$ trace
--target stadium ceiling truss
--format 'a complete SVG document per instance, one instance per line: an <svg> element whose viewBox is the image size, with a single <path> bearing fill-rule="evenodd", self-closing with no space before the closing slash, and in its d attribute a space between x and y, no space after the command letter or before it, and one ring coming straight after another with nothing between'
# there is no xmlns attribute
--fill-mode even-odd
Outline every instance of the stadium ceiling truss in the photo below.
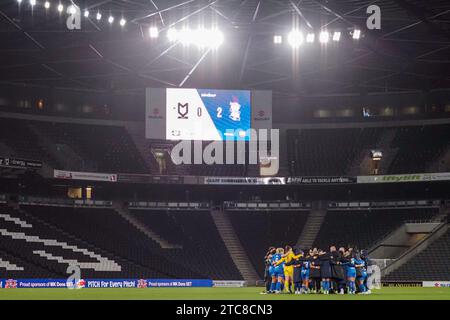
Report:
<svg viewBox="0 0 450 320"><path fill-rule="evenodd" d="M349 93L357 94L375 92L407 92L450 88L450 2L446 0L186 0L73 0L81 8L127 18L127 24L123 27L82 17L82 30L67 30L66 16L40 8L31 9L26 0L19 7L16 0L3 0L0 5L0 84L61 88L105 92L111 91L141 95L144 87L200 87L272 89L276 97L285 98L304 96ZM194 27L201 25L218 27L225 35L225 43L217 50L190 48L168 41L165 33L170 27L180 28L187 25ZM287 44L286 34L295 27L306 32L326 30L341 30L345 38L337 44L321 45L317 43L294 50ZM374 4L381 8L381 30L367 30L367 7ZM359 40L352 40L348 33L356 28L361 29L364 37ZM161 37L151 40L148 33L149 26L157 26ZM272 43L275 34L283 35L283 43L278 45Z"/></svg>

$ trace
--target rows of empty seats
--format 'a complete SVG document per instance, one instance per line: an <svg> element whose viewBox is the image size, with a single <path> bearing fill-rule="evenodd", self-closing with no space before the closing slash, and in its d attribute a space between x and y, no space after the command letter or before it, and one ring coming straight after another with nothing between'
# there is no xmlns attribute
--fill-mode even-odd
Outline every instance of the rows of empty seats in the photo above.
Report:
<svg viewBox="0 0 450 320"><path fill-rule="evenodd" d="M180 246L172 249L163 249L158 244L136 228L132 224L111 208L83 208L43 205L21 205L19 210L12 208L6 204L0 204L0 271L11 277L45 277L56 278L65 277L68 265L73 263L81 265L83 278L139 278L242 279L240 274L230 257L208 211L195 210L189 211L148 211L134 210L130 211L151 230L169 242Z"/></svg>
<svg viewBox="0 0 450 320"><path fill-rule="evenodd" d="M368 155L370 150L380 148L386 158L393 160L387 165L384 174L412 173L449 170L436 163L443 157L450 147L450 125L429 125L427 126L416 126L389 128L355 128L323 129L287 130L288 155L289 167L291 175L315 175L320 176L349 174L351 167L356 166L364 154ZM383 134L388 130L393 130L393 139L386 138Z"/></svg>
<svg viewBox="0 0 450 320"><path fill-rule="evenodd" d="M344 246L346 247L350 246L361 249L368 249L384 236L398 227L406 220L426 220L432 218L438 211L438 209L428 208L430 209L382 209L344 210L329 210L319 232L314 245L320 248L328 249L330 245Z"/></svg>
<svg viewBox="0 0 450 320"><path fill-rule="evenodd" d="M183 249L177 249L165 250L165 254L176 261L183 261L185 266L202 274L205 278L224 279L241 279L241 275L235 266L215 226L209 211L197 210L190 211L152 210L131 210L131 213L142 222L151 230L173 244L181 245Z"/></svg>
<svg viewBox="0 0 450 320"><path fill-rule="evenodd" d="M352 128L350 129L320 129L298 130L288 130L287 134L288 152L288 157L291 174L295 176L302 175L318 176L341 175L346 175L353 161L365 150L375 149L381 130L374 128L361 129L363 128Z"/></svg>
<svg viewBox="0 0 450 320"><path fill-rule="evenodd" d="M306 222L309 211L235 211L229 210L227 213L238 236L245 250L255 269L262 279L264 275L264 263L263 258L267 250L270 246L283 247L287 245L295 246Z"/></svg>
<svg viewBox="0 0 450 320"><path fill-rule="evenodd" d="M83 263L98 263L99 261L91 256L83 254L83 252L95 252L93 247L55 229L5 205L1 205L0 210L3 214L0 218L0 249L2 253L2 258L6 258L9 262L11 255L14 259L19 260L18 265L23 267L24 274L36 276L65 276L68 264L60 264L56 259L76 260ZM97 251L98 254L104 254ZM88 269L86 272L91 273Z"/></svg>
<svg viewBox="0 0 450 320"><path fill-rule="evenodd" d="M258 170L249 170L248 165L192 165L174 166L167 152L170 148L167 142L162 143L165 161L160 169L150 150L158 149L158 142L148 142L148 154L141 154L124 126L23 120L18 119L0 118L0 156L12 156L40 160L49 165L60 169L120 173L147 173L216 176L241 176L258 174ZM370 150L380 148L384 152L386 163L381 165L384 174L410 173L448 170L446 162L440 163L450 147L450 134L449 125L429 125L424 126L361 128L310 129L290 129L286 131L287 154L279 157L287 158L290 174L294 176L324 176L349 175L358 167L364 156L369 154ZM388 138L391 134L385 134L388 130L393 131L392 138ZM67 157L75 160L63 162ZM208 143L204 141L203 148Z"/></svg>
<svg viewBox="0 0 450 320"><path fill-rule="evenodd" d="M78 238L84 239L97 248L106 251L123 260L127 260L143 269L142 272L148 276L167 277L183 277L194 278L200 275L183 267L183 264L178 261L169 261L159 249L157 244L139 231L112 209L60 207L42 206L21 206L26 212L47 222L71 234ZM141 276L137 272L134 276Z"/></svg>
<svg viewBox="0 0 450 320"><path fill-rule="evenodd" d="M389 173L396 173L429 172L428 166L430 165L450 147L450 127L447 125L433 125L435 126L412 127L405 127L396 129L396 136L390 147L398 149L396 156L390 167Z"/></svg>
<svg viewBox="0 0 450 320"><path fill-rule="evenodd" d="M445 234L433 242L425 249L392 272L384 277L384 281L435 281L450 280L450 267L449 263L450 259L450 229Z"/></svg>
<svg viewBox="0 0 450 320"><path fill-rule="evenodd" d="M0 156L7 156L28 159L40 160L52 166L59 166L59 163L50 155L49 150L40 144L38 137L32 132L28 126L29 121L13 119L0 118L0 143L8 150L2 150Z"/></svg>
<svg viewBox="0 0 450 320"><path fill-rule="evenodd" d="M68 146L84 160L89 161L93 164L94 170L102 172L139 173L149 173L145 163L134 144L131 138L124 127L86 124L60 123L39 122L35 121L32 125L38 128L41 133L50 139L51 143Z"/></svg>

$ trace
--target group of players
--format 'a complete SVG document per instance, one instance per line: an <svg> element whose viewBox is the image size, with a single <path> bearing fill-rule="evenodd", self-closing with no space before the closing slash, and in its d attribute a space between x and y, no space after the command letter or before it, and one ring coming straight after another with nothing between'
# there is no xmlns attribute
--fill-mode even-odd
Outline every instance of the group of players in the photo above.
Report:
<svg viewBox="0 0 450 320"><path fill-rule="evenodd" d="M357 251L352 248L347 249L342 247L337 250L335 246L331 246L328 252L315 248L305 252L299 249L294 249L287 245L284 249L280 248L270 247L265 257L265 273L266 291L262 293L280 293L284 292L297 294L318 293L354 294L358 293L363 294L370 294L371 292L367 285L367 266L370 265L366 250Z"/></svg>

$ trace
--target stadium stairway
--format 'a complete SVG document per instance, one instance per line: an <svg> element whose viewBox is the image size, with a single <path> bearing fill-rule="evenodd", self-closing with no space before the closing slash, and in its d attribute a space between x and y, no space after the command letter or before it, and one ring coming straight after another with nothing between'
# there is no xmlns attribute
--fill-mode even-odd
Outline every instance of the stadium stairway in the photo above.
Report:
<svg viewBox="0 0 450 320"><path fill-rule="evenodd" d="M32 133L36 136L39 144L45 147L49 154L51 156L56 160L61 167L55 169L60 169L87 171L95 171L95 169L92 165L90 166L85 166L90 161L85 161L81 158L79 154L74 151L69 145L65 144L58 144L54 142L48 134L42 130L42 126L39 126L34 123L29 123L28 127Z"/></svg>
<svg viewBox="0 0 450 320"><path fill-rule="evenodd" d="M301 248L311 248L319 232L323 222L327 213L326 209L317 209L315 210L311 210L305 225L300 235L296 245Z"/></svg>
<svg viewBox="0 0 450 320"><path fill-rule="evenodd" d="M442 221L438 226L434 228L430 234L409 249L391 263L381 270L382 277L393 280L395 277L395 273L400 270L410 262L417 258L424 254L427 255L428 248L432 248L434 244L439 242L440 238L443 238L448 232L450 228L446 221ZM433 280L439 280L438 278Z"/></svg>
<svg viewBox="0 0 450 320"><path fill-rule="evenodd" d="M428 221L407 221L386 235L372 247L369 251L370 257L374 259L380 259L384 260L388 259L392 261L398 258L409 249L419 243L428 235L432 233L435 229L441 225L442 221L433 221L433 219Z"/></svg>
<svg viewBox="0 0 450 320"><path fill-rule="evenodd" d="M137 219L129 212L128 208L124 207L121 203L117 201L113 201L113 208L118 214L132 225L138 230L144 234L149 238L159 244L162 249L179 249L183 247L180 245L170 243L166 240L162 238L162 237L151 230Z"/></svg>
<svg viewBox="0 0 450 320"><path fill-rule="evenodd" d="M251 262L246 254L244 249L239 239L234 230L229 218L223 210L215 210L211 210L211 215L218 231L233 261L240 273L244 280L253 285L259 280L259 277Z"/></svg>

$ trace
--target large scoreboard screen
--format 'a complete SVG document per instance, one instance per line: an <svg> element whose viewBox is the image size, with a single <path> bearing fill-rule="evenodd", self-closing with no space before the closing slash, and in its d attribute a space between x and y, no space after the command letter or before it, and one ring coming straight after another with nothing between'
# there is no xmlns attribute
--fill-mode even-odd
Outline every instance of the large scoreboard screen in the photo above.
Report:
<svg viewBox="0 0 450 320"><path fill-rule="evenodd" d="M195 140L212 141L235 140L250 140L248 129L271 128L272 96L270 91L228 90L175 88L157 89L149 88L146 93L146 138L151 139L176 140Z"/></svg>
<svg viewBox="0 0 450 320"><path fill-rule="evenodd" d="M166 94L166 140L248 140L247 131L251 126L251 91L194 89L167 89Z"/></svg>

